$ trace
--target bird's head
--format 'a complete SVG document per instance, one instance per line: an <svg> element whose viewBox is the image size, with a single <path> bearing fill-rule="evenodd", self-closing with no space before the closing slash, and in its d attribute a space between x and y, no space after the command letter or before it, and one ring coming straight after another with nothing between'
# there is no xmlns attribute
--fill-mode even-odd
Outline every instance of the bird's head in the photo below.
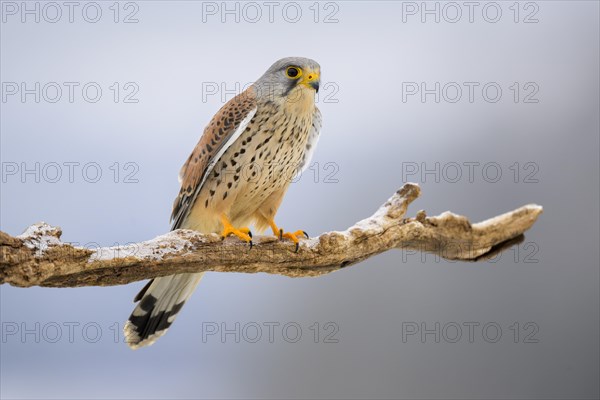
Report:
<svg viewBox="0 0 600 400"><path fill-rule="evenodd" d="M320 65L315 61L307 58L297 57L287 57L279 60L273 64L255 84L257 91L257 96L260 98L273 101L277 103L283 104L287 107L302 108L313 108L315 95L319 90L320 78Z"/></svg>

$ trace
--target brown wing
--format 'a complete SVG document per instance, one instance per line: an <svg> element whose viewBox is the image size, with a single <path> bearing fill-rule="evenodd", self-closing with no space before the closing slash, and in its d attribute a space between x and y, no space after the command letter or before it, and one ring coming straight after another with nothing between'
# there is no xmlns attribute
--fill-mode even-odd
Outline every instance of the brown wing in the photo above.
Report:
<svg viewBox="0 0 600 400"><path fill-rule="evenodd" d="M180 227L192 208L195 200L208 174L227 148L232 144L246 127L256 112L256 98L254 88L250 87L245 91L232 99L221 108L206 127L202 136L180 171L179 176L181 187L178 197L175 199L171 216L173 230Z"/></svg>

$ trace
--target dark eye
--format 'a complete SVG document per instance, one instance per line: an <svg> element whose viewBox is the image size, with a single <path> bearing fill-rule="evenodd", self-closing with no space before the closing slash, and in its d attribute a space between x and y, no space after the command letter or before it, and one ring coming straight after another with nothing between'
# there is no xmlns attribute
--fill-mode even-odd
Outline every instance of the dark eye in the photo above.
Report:
<svg viewBox="0 0 600 400"><path fill-rule="evenodd" d="M301 69L297 67L288 67L286 70L286 75L290 78L296 78L300 76L301 74Z"/></svg>

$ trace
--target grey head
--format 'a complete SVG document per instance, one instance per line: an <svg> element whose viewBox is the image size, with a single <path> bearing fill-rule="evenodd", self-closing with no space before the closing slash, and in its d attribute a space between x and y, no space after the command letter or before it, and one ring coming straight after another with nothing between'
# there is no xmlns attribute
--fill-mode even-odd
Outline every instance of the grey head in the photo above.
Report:
<svg viewBox="0 0 600 400"><path fill-rule="evenodd" d="M315 61L311 59L300 57L286 57L277 61L256 81L255 86L257 90L257 97L263 97L268 96L275 101L284 99L292 93L304 92L307 91L311 94L318 92L320 81L320 65Z"/></svg>

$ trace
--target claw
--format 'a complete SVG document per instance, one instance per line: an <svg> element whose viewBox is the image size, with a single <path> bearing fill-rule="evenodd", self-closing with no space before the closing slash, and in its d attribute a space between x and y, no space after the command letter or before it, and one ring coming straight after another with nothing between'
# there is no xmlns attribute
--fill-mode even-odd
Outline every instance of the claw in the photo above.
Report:
<svg viewBox="0 0 600 400"><path fill-rule="evenodd" d="M299 249L299 241L298 236L304 233L302 232L304 231L297 231L293 233L289 232L283 234L282 237L291 240L294 244L295 242L295 253L297 253Z"/></svg>
<svg viewBox="0 0 600 400"><path fill-rule="evenodd" d="M299 250L299 241L298 236L302 235L307 238L309 238L309 236L305 231L301 230L294 232L284 232L284 230L278 227L273 220L270 220L269 223L273 232L273 235L279 237L279 240L288 239L295 243L295 252L297 253Z"/></svg>
<svg viewBox="0 0 600 400"><path fill-rule="evenodd" d="M240 228L234 228L230 222L224 214L221 215L221 220L223 227L223 231L221 234L222 239L230 235L234 235L240 239L250 244L250 248L252 248L252 234L250 230L246 227Z"/></svg>

